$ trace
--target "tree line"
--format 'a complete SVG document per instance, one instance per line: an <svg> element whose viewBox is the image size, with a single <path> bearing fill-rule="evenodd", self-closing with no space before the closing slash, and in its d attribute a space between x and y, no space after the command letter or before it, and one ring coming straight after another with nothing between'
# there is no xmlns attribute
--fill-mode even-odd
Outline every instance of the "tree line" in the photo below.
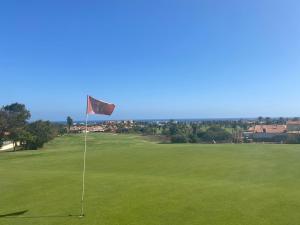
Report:
<svg viewBox="0 0 300 225"><path fill-rule="evenodd" d="M237 123L235 124L230 124L224 121L222 122L219 121L214 123L211 122L203 123L176 122L172 120L168 122L163 124L152 123L146 122L136 122L132 128L125 128L120 125L117 130L117 133L138 133L146 135L154 135L163 137L163 140L167 140L172 143L221 143L232 142L233 138L232 131L235 129L239 129L239 127L245 125Z"/></svg>
<svg viewBox="0 0 300 225"><path fill-rule="evenodd" d="M66 128L62 125L41 120L30 122L31 114L24 104L15 103L7 105L0 108L0 146L2 146L4 141L12 141L14 148L14 150L21 149L27 150L28 149L34 150L40 148L42 148L45 143L51 140L58 135L60 135L66 132Z"/></svg>
<svg viewBox="0 0 300 225"><path fill-rule="evenodd" d="M127 128L122 125L118 125L117 133L136 133L160 137L163 142L180 143L241 143L243 142L248 143L249 139L243 135L243 132L248 130L251 127L257 125L278 125L286 124L287 120L292 120L296 121L300 119L299 117L291 118L285 118L281 117L277 118L263 117L258 117L257 119L247 120L248 119L230 120L215 120L193 121L177 121L171 120L167 122L159 122L139 121L135 122L133 128ZM267 138L253 139L254 142L268 142L292 144L300 144L300 135L286 134L282 135L280 134L271 138Z"/></svg>

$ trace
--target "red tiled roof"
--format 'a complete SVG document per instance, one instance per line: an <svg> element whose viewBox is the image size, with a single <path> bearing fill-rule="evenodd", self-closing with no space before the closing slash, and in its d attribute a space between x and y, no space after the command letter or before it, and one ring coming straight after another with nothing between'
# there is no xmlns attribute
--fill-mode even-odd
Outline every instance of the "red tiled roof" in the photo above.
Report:
<svg viewBox="0 0 300 225"><path fill-rule="evenodd" d="M287 125L300 125L300 119L299 121L295 121L289 120L288 122L287 120Z"/></svg>
<svg viewBox="0 0 300 225"><path fill-rule="evenodd" d="M259 133L285 133L287 130L286 125L257 125L254 127L250 127L249 130L250 132Z"/></svg>

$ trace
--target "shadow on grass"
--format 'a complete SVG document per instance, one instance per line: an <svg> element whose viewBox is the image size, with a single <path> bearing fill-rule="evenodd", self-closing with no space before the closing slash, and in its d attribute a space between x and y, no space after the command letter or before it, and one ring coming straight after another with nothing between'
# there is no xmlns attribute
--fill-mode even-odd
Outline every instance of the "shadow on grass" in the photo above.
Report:
<svg viewBox="0 0 300 225"><path fill-rule="evenodd" d="M14 218L18 219L29 218L27 219L33 218L31 219L40 218L60 218L75 217L79 218L83 216L77 215L45 215L29 216L22 216L25 214L30 210L24 210L22 211L15 212L4 214L0 214L0 219L3 218Z"/></svg>
<svg viewBox="0 0 300 225"><path fill-rule="evenodd" d="M5 214L1 214L0 217L0 218L7 217L13 217L23 215L28 212L28 210L24 210L22 211L14 212Z"/></svg>

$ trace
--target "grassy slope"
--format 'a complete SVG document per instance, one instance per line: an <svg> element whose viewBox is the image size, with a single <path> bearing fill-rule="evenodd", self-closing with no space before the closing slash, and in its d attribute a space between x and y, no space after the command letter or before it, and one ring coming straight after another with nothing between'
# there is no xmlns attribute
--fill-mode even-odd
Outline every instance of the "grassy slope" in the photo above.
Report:
<svg viewBox="0 0 300 225"><path fill-rule="evenodd" d="M88 140L87 195L86 216L83 220L75 217L8 218L0 218L0 224L7 225L27 224L34 225L60 224L69 225L83 224L124 225L197 225L201 224L210 225L289 225L300 224L300 145L187 145L172 145L151 143L134 136L127 136L101 135L91 134ZM79 136L60 137L48 144L44 150L0 154L0 215L23 210L29 210L26 216L60 216L79 213L80 204L83 137Z"/></svg>

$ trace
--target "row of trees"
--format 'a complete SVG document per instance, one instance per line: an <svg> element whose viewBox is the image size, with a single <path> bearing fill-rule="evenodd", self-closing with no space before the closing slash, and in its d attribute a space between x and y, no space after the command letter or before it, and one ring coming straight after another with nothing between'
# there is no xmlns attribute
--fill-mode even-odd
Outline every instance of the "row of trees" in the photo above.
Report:
<svg viewBox="0 0 300 225"><path fill-rule="evenodd" d="M200 125L196 123L189 124L183 123L174 123L170 122L170 123L165 124L162 129L162 134L167 136L170 137L171 142L174 143L210 143L231 142L232 140L232 134L222 127L220 126L203 127Z"/></svg>
<svg viewBox="0 0 300 225"><path fill-rule="evenodd" d="M57 135L65 133L66 129L61 125L52 123L49 121L44 121L40 120L30 123L28 122L31 116L30 110L26 109L24 104L15 103L10 105L4 106L0 110L0 147L4 141L12 141L14 146L15 151L17 147L23 149L35 149L43 147L44 143L45 143L53 139Z"/></svg>
<svg viewBox="0 0 300 225"><path fill-rule="evenodd" d="M188 123L182 122L178 123L174 121L170 121L167 123L161 124L145 122L137 122L131 129L125 128L118 128L117 133L138 133L146 135L159 135L167 138L170 142L175 143L217 143L232 142L233 138L231 132L228 132L234 128L228 126L228 127L223 124L212 124L211 126L208 124L203 125L202 123Z"/></svg>
<svg viewBox="0 0 300 225"><path fill-rule="evenodd" d="M278 118L260 117L255 120L223 120L191 121L185 121L153 122L146 121L142 122L135 122L133 128L118 127L117 132L122 133L138 133L146 135L154 135L158 137L163 137L162 141L168 140L173 143L228 143L235 142L233 143L249 142L249 138L243 137L243 131L248 130L249 127L258 124L285 124L289 118ZM254 139L255 142L270 142L294 144L300 143L300 135L286 134L281 134L272 138L268 138ZM300 118L294 118L292 120L298 121Z"/></svg>

